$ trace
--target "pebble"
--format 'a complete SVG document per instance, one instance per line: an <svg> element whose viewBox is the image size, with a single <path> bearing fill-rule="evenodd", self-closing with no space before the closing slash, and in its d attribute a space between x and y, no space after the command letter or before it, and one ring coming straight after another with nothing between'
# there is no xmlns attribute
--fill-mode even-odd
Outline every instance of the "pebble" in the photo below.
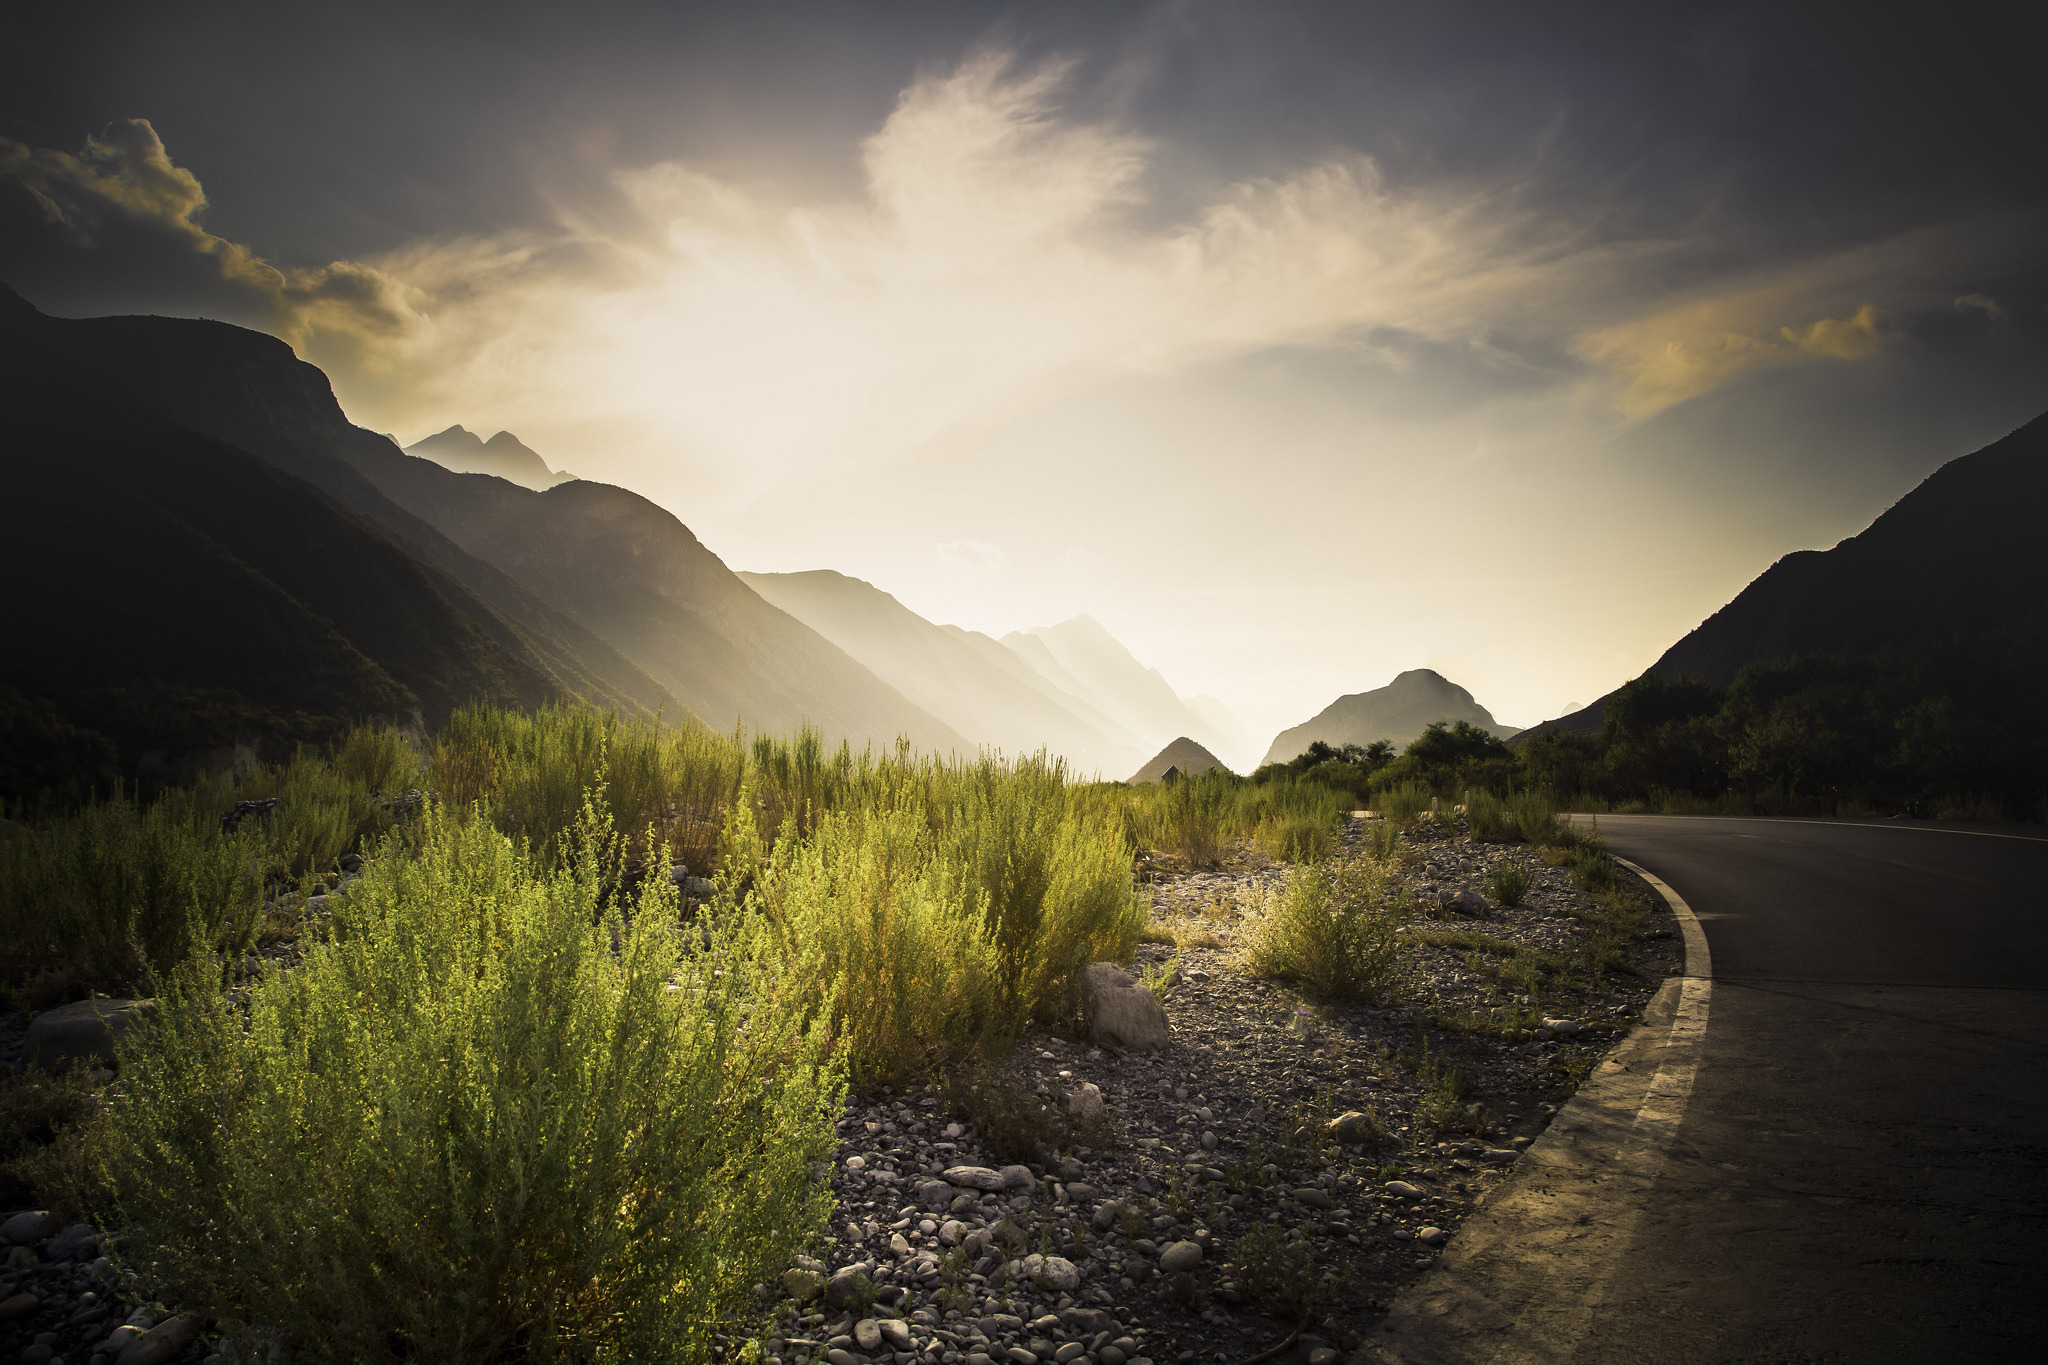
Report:
<svg viewBox="0 0 2048 1365"><path fill-rule="evenodd" d="M1195 1241L1183 1241L1172 1242L1161 1250L1158 1263L1160 1270L1169 1273L1191 1270L1202 1262L1204 1254L1202 1246Z"/></svg>

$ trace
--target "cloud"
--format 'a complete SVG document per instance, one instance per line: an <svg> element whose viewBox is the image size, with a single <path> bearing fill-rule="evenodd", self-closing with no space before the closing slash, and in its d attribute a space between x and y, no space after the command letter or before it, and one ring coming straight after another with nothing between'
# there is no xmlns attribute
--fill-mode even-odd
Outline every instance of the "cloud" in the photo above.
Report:
<svg viewBox="0 0 2048 1365"><path fill-rule="evenodd" d="M116 121L75 154L30 146L0 137L0 174L18 180L48 217L88 247L109 213L152 224L202 254L215 258L223 280L255 290L276 310L279 334L298 346L318 331L369 341L401 335L419 321L400 283L372 266L341 261L319 269L279 269L244 246L209 232L196 221L208 202L194 173L173 163L153 125L144 118Z"/></svg>
<svg viewBox="0 0 2048 1365"><path fill-rule="evenodd" d="M1987 318L1995 322L2003 320L2006 312L1995 299L1981 293L1967 293L1954 299L1953 306L1956 311L1975 310L1983 312Z"/></svg>
<svg viewBox="0 0 2048 1365"><path fill-rule="evenodd" d="M957 539L936 544L934 548L939 558L958 568L990 569L1001 565L1007 557L1001 546L973 539Z"/></svg>
<svg viewBox="0 0 2048 1365"><path fill-rule="evenodd" d="M1645 417L1718 388L1744 374L1813 359L1860 360L1877 354L1894 331L1887 314L1866 302L1845 318L1823 317L1804 324L1758 325L1757 315L1784 304L1773 290L1704 299L1591 334L1580 342L1580 352L1616 377L1613 405L1631 417Z"/></svg>
<svg viewBox="0 0 2048 1365"><path fill-rule="evenodd" d="M1239 182L1175 187L1192 208L1165 222L1154 211L1166 159L1152 139L1067 108L1074 66L987 48L912 82L860 148L862 191L834 202L797 202L676 160L614 172L622 212L559 199L551 232L422 242L369 260L306 269L276 265L200 226L206 195L143 119L114 125L75 155L0 141L0 167L81 240L110 212L158 224L271 304L279 333L329 367L356 417L384 430L436 429L456 420L550 433L557 460L649 484L650 469L735 502L799 481L970 446L1051 400L1123 378L1166 376L1280 348L1330 348L1361 364L1400 364L1401 346L1455 351L1508 388L1571 395L1591 384L1624 416L1643 417L1760 368L1873 355L1890 335L1880 289L1857 295L1802 279L1671 305L1659 269L1695 243L1603 240L1599 204L1573 222L1514 184L1392 184L1372 158L1337 151ZM1888 278L1869 258L1861 282Z"/></svg>

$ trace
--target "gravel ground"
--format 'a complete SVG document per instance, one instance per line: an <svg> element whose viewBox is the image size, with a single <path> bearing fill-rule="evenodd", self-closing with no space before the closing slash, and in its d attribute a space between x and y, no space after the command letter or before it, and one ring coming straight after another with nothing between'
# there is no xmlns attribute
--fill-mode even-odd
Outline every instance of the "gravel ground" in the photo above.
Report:
<svg viewBox="0 0 2048 1365"><path fill-rule="evenodd" d="M1250 977L1236 961L1246 903L1288 873L1243 850L1217 870L1185 871L1162 859L1140 860L1157 930L1179 929L1178 944L1147 943L1137 964L1172 980L1162 993L1172 1038L1163 1051L1122 1053L1050 1034L1023 1039L998 1078L1054 1113L1105 1107L1062 1151L1019 1164L1014 1126L937 1087L860 1095L849 1109L833 1178L841 1206L824 1253L786 1277L778 1329L764 1345L770 1361L1014 1362L1243 1360L1301 1332L1280 1358L1328 1365L1359 1346L1402 1285L1424 1273L1586 1074L1638 1017L1659 982L1683 962L1677 927L1661 900L1632 885L1645 914L1626 950L1631 970L1545 983L1539 998L1485 968L1503 956L1470 947L1475 933L1573 963L1592 935L1596 901L1523 847L1476 844L1456 829L1414 835L1415 862L1397 874L1427 911L1404 930L1411 942L1406 979L1384 1006L1315 1008L1288 987ZM1454 916L1434 908L1511 856L1532 870L1522 905ZM1466 1078L1455 1101L1431 1084L1449 1070ZM1356 844L1365 826L1355 818L1343 837Z"/></svg>

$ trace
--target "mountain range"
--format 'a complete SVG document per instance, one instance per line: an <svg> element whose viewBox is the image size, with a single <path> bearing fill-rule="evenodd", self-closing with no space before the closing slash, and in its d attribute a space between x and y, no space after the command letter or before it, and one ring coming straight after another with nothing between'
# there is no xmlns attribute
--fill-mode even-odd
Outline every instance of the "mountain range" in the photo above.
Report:
<svg viewBox="0 0 2048 1365"><path fill-rule="evenodd" d="M1049 749L1086 774L1125 773L1173 734L1244 744L1226 708L1208 697L1187 701L1086 616L998 639L925 621L873 586L835 573L736 575L670 513L628 490L560 475L509 432L485 441L458 425L405 449L346 420L324 375L275 338L218 322L157 317L51 318L0 287L0 385L17 435L0 457L12 493L0 563L37 592L14 594L0 615L10 645L0 669L0 725L27 751L61 731L109 741L121 773L197 760L247 739L288 744L331 737L354 719L376 716L432 726L472 697L523 707L576 696L638 714L694 714L711 724L780 732L815 724L827 738L965 754L990 744L1014 754Z"/></svg>
<svg viewBox="0 0 2048 1365"><path fill-rule="evenodd" d="M2042 415L1989 446L1945 463L1858 534L1826 550L1795 551L1770 566L1730 602L1670 647L1645 673L1666 680L1685 678L1726 687L1746 665L1810 654L1894 660L1937 669L1966 692L1985 695L1956 701L1989 714L2007 711L2025 691L2037 691L2048 660L2048 614L2042 607L2041 586L2048 583L2048 539L2041 527L2041 509L2048 506L2048 415ZM1522 732L1519 742L1553 732L1594 733L1602 729L1610 693L1577 711Z"/></svg>
<svg viewBox="0 0 2048 1365"><path fill-rule="evenodd" d="M976 740L1018 755L1045 748L1082 773L1112 777L1135 767L1168 736L1193 731L1220 745L1244 748L1242 733L1220 701L1181 698L1159 672L1142 664L1096 621L1085 615L995 639L983 633L932 623L872 584L827 570L796 573L739 575L757 593L831 641L927 711Z"/></svg>
<svg viewBox="0 0 2048 1365"><path fill-rule="evenodd" d="M575 477L565 472L550 470L544 460L509 431L499 431L487 441L457 424L404 448L407 454L427 458L455 472L492 474L538 492Z"/></svg>
<svg viewBox="0 0 2048 1365"><path fill-rule="evenodd" d="M125 771L166 746L194 754L243 738L321 739L350 717L386 716L432 724L472 696L523 706L572 695L642 714L692 712L714 725L786 731L811 722L831 740L885 744L902 735L924 750L969 752L975 746L803 624L760 599L668 512L625 490L577 480L537 492L488 474L456 473L347 422L324 375L275 338L213 321L151 317L51 319L9 292L0 293L0 384L15 432L0 459L11 490L0 564L36 591L12 593L0 617L9 644L0 674L10 716L43 716L111 738Z"/></svg>

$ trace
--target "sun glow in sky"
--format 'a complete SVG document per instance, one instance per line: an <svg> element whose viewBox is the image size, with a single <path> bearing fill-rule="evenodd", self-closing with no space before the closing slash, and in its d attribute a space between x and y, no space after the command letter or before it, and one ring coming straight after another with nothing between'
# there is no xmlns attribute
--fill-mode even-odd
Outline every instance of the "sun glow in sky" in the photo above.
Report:
<svg viewBox="0 0 2048 1365"><path fill-rule="evenodd" d="M174 121L129 108L89 141L0 140L0 172L41 230L109 252L134 237L213 291L205 310L275 330L328 370L352 418L407 443L450 424L515 432L556 467L634 488L672 510L735 569L836 569L876 583L925 616L999 634L1088 611L1184 693L1219 695L1260 738L1411 666L1437 667L1511 724L1532 724L1629 678L1782 553L1851 535L1938 463L1998 436L2045 403L2037 283L2020 268L2040 219L2026 203L1876 215L1859 230L1769 236L1704 194L1686 214L1646 210L1663 193L1560 133L1581 116L1556 98L1497 121L1501 152L1474 162L1378 137L1372 118L1306 108L1222 154L1202 117L1161 114L1175 50L1200 46L1206 6L1162 7L1136 35L1035 43L1002 26L896 62L869 57L866 121L777 109L804 157L749 155L762 135L717 137L745 120L695 115L710 132L667 141L600 109L551 116L561 162L528 166L533 205L409 231L384 225L330 261L234 231L234 204L184 151ZM35 277L10 282L61 311L63 274L40 297Z"/></svg>

